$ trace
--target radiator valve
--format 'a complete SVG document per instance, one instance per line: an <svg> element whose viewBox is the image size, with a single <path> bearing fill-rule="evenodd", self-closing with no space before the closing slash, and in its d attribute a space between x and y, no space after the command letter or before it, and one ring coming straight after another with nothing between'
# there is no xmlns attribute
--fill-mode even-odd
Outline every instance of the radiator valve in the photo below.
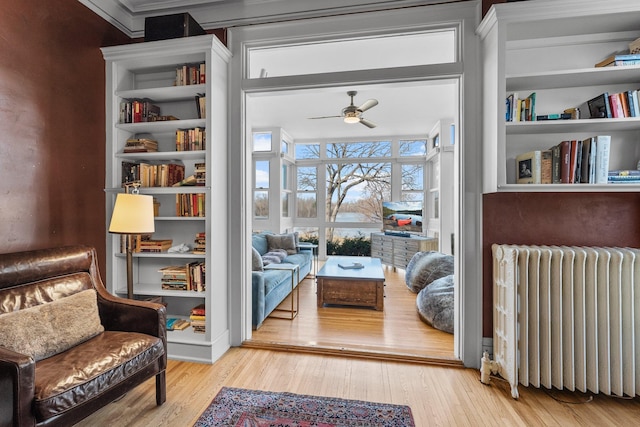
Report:
<svg viewBox="0 0 640 427"><path fill-rule="evenodd" d="M483 357L481 358L481 362L480 375L481 373L480 381L484 384L490 384L490 378L491 374L496 374L498 371L498 364L494 361L490 360L488 352L484 350Z"/></svg>

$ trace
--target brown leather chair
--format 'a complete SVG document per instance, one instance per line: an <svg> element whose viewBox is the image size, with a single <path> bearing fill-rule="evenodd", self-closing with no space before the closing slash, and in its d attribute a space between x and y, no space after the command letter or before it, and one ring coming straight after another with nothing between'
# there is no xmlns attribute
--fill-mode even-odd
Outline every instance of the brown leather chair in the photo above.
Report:
<svg viewBox="0 0 640 427"><path fill-rule="evenodd" d="M97 296L98 327L102 323L104 331L59 353L37 360L32 355L22 354L0 345L0 426L68 426L76 423L148 379L156 376L156 405L162 405L166 399L165 371L166 367L166 308L159 304L118 298L107 292L99 275L95 249L85 246L66 247L5 254L0 254L0 320L5 314L5 325L19 310L38 310L46 305L92 288ZM6 327L0 333L9 336ZM95 302L91 301L95 314Z"/></svg>

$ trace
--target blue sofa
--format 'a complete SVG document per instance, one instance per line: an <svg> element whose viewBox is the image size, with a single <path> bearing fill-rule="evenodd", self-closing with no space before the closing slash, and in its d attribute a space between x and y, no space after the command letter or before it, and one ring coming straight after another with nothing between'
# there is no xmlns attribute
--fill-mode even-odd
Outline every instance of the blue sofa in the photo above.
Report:
<svg viewBox="0 0 640 427"><path fill-rule="evenodd" d="M273 270L265 269L262 271L252 271L252 327L257 330L262 324L264 320L287 296L291 291L291 272L288 270ZM299 275L300 281L309 274L311 269L312 257L312 250L300 249L296 253L287 255L281 263L299 264ZM269 248L267 238L267 234L275 234L270 232L262 232L252 235L252 245L261 256L268 252Z"/></svg>

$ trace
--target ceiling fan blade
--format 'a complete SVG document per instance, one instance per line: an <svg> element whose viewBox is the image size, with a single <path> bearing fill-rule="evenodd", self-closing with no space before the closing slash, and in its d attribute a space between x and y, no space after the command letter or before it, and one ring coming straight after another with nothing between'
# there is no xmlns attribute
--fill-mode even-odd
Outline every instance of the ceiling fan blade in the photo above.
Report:
<svg viewBox="0 0 640 427"><path fill-rule="evenodd" d="M377 125L363 118L360 118L360 123L370 128L375 128L376 126Z"/></svg>
<svg viewBox="0 0 640 427"><path fill-rule="evenodd" d="M318 119L335 118L339 118L343 117L339 115L335 115L333 116L329 116L311 117L307 119Z"/></svg>
<svg viewBox="0 0 640 427"><path fill-rule="evenodd" d="M378 101L375 99L370 99L366 101L359 107L358 108L359 111L363 112L377 105L378 105Z"/></svg>

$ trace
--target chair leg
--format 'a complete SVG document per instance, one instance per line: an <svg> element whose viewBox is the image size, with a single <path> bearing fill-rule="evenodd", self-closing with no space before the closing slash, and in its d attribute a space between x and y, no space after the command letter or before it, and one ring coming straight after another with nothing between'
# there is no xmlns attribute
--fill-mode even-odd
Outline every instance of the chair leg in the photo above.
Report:
<svg viewBox="0 0 640 427"><path fill-rule="evenodd" d="M166 372L164 370L156 375L156 402L158 406L162 405L166 400Z"/></svg>

